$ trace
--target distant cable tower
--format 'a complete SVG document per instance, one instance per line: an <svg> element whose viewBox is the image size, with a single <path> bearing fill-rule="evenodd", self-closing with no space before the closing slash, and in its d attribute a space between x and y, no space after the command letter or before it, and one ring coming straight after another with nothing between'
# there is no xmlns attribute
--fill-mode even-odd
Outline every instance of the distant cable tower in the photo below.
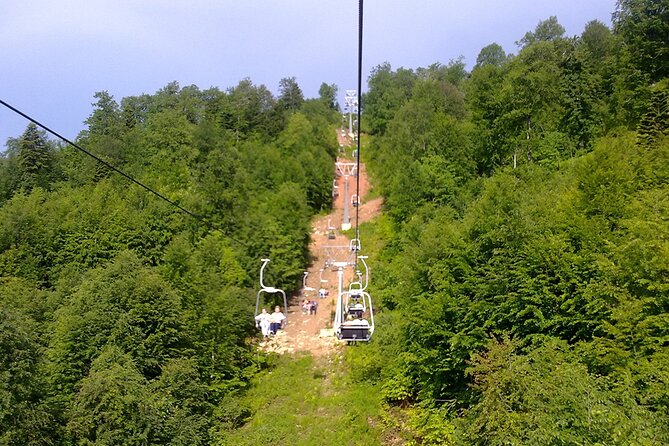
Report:
<svg viewBox="0 0 669 446"><path fill-rule="evenodd" d="M357 96L357 90L346 90L344 99L349 116L349 136L353 137L353 114L357 114L358 101Z"/></svg>

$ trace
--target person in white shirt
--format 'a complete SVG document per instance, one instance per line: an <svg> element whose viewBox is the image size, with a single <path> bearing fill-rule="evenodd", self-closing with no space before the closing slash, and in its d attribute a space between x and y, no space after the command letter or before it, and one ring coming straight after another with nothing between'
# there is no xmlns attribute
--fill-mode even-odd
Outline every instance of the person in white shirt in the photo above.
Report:
<svg viewBox="0 0 669 446"><path fill-rule="evenodd" d="M271 334L276 334L279 329L281 329L283 324L286 317L281 311L280 306L276 306L274 312L270 316L270 330Z"/></svg>
<svg viewBox="0 0 669 446"><path fill-rule="evenodd" d="M270 333L270 329L271 317L265 308L263 308L260 314L255 317L256 323L256 327L259 327L264 337L268 337Z"/></svg>

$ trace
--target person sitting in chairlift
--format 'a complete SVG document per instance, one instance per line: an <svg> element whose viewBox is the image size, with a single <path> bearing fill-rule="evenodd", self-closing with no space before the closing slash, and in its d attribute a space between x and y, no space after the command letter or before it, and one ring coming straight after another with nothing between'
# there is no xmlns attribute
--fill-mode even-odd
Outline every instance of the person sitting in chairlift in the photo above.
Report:
<svg viewBox="0 0 669 446"><path fill-rule="evenodd" d="M274 312L270 316L270 330L271 334L276 335L277 331L281 329L286 317L281 311L280 306L276 306Z"/></svg>
<svg viewBox="0 0 669 446"><path fill-rule="evenodd" d="M261 329L262 334L265 338L269 337L270 331L270 322L271 316L264 307L261 313L255 317L256 323L256 327Z"/></svg>
<svg viewBox="0 0 669 446"><path fill-rule="evenodd" d="M354 310L355 317L358 319L362 319L364 311L363 306L361 303L356 303L353 308Z"/></svg>
<svg viewBox="0 0 669 446"><path fill-rule="evenodd" d="M314 315L317 313L318 302L314 300L313 299L310 303L309 310L309 314Z"/></svg>

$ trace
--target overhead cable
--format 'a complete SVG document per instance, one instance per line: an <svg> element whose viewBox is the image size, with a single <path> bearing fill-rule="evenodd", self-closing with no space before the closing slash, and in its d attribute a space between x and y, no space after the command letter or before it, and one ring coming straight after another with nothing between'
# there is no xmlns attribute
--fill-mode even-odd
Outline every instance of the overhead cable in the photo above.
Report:
<svg viewBox="0 0 669 446"><path fill-rule="evenodd" d="M203 223L211 229L219 230L204 217L187 209L129 175L77 144L33 118L15 107L0 99L1 104L51 134L94 159L98 162L129 180L154 195L180 210L182 212ZM225 236L243 246L244 244L233 238L228 235Z"/></svg>
<svg viewBox="0 0 669 446"><path fill-rule="evenodd" d="M357 135L356 156L356 194L357 192L356 201L356 225L355 236L358 241L360 240L359 231L360 188L360 178L361 174L360 169L360 163L361 109L362 72L362 60L363 38L363 0L359 0L358 47L357 95L357 127L356 131ZM356 254L355 267L357 271L357 256Z"/></svg>

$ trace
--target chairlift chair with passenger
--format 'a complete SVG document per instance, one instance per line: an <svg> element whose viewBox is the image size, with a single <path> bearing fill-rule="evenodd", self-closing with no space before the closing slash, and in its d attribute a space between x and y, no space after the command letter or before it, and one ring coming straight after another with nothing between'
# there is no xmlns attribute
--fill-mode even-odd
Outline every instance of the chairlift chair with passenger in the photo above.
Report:
<svg viewBox="0 0 669 446"><path fill-rule="evenodd" d="M371 340L375 326L373 305L371 295L366 291L369 279L369 272L368 267L365 261L366 256L357 256L365 268L364 281L363 280L363 275L360 271L356 271L357 280L351 282L348 287L348 291L342 291L339 296L338 306L335 318L335 332L338 338L349 343L368 342Z"/></svg>
<svg viewBox="0 0 669 446"><path fill-rule="evenodd" d="M306 296L308 292L313 291L315 292L316 290L315 288L307 286L307 278L309 274L310 273L306 271L304 272L303 281L303 291L305 295Z"/></svg>
<svg viewBox="0 0 669 446"><path fill-rule="evenodd" d="M333 190L332 194L334 199L335 199L338 197L339 193L338 187L336 183L336 179L333 179Z"/></svg>
<svg viewBox="0 0 669 446"><path fill-rule="evenodd" d="M340 298L343 300L343 308L347 310L341 315L344 319L338 325L336 332L338 339L351 343L364 342L370 342L374 331L374 315L371 297L368 293L359 289L352 291L343 292Z"/></svg>
<svg viewBox="0 0 669 446"><path fill-rule="evenodd" d="M263 293L268 294L281 294L283 301L283 310L286 317L283 322L283 327L287 324L288 319L287 312L288 314L288 309L286 293L281 289L265 285L263 280L264 276L264 270L266 266L270 261L270 259L265 258L260 260L263 262L260 271L260 285L261 287L257 294L254 317L258 315L260 310L260 306L261 296Z"/></svg>
<svg viewBox="0 0 669 446"><path fill-rule="evenodd" d="M327 238L331 240L336 239L336 236L335 227L331 225L331 221L329 219L328 221L328 227Z"/></svg>

